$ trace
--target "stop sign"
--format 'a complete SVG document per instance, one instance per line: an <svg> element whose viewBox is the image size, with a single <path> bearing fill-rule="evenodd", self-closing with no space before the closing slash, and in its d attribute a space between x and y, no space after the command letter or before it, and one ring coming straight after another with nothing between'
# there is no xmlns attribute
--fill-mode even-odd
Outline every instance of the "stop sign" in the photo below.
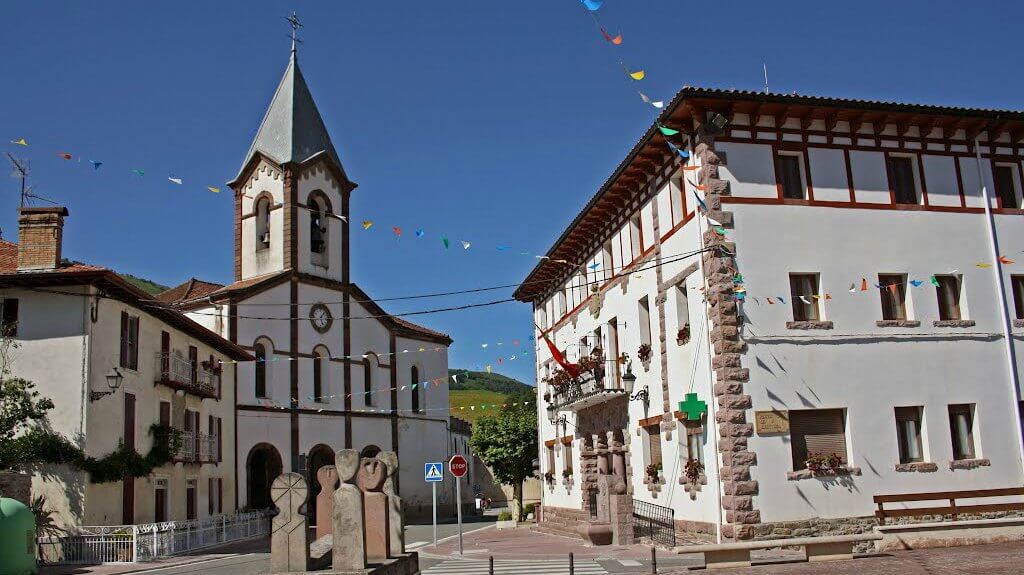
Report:
<svg viewBox="0 0 1024 575"><path fill-rule="evenodd" d="M465 457L457 454L450 459L448 463L450 473L455 477L461 477L465 476L468 470L468 463Z"/></svg>

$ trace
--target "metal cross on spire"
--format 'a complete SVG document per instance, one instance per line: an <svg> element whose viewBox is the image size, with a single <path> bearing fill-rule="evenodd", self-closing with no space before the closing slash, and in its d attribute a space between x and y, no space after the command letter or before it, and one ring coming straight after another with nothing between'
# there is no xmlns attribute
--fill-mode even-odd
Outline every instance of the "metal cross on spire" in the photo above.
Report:
<svg viewBox="0 0 1024 575"><path fill-rule="evenodd" d="M291 52L295 55L297 44L302 42L298 37L298 29L303 27L296 14L293 10L293 13L285 18L289 23L291 27L291 38L292 42L291 47Z"/></svg>

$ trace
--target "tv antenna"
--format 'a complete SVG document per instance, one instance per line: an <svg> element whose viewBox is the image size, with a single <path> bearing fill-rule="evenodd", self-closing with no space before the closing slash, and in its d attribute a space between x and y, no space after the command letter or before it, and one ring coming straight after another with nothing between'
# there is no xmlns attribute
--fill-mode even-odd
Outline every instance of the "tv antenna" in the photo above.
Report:
<svg viewBox="0 0 1024 575"><path fill-rule="evenodd" d="M24 208L26 199L31 192L31 188L26 186L26 181L31 168L26 161L17 158L8 152L6 154L13 166L12 177L19 178L21 182L20 195L20 207Z"/></svg>

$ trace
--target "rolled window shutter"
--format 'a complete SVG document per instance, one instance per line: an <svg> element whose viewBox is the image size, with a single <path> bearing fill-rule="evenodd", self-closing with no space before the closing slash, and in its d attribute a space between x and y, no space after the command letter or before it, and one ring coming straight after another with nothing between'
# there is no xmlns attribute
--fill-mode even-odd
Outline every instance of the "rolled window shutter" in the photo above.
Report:
<svg viewBox="0 0 1024 575"><path fill-rule="evenodd" d="M845 428L842 409L824 409L822 410L793 410L789 412L790 420L790 429L795 467L800 468L808 456L812 454L826 455L836 453L842 458L843 462L847 463L847 452L845 440Z"/></svg>

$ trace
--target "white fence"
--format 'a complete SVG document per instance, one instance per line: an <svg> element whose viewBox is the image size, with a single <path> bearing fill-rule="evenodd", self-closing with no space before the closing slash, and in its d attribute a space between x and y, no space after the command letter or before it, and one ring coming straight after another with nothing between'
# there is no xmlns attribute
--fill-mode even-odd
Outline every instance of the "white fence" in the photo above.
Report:
<svg viewBox="0 0 1024 575"><path fill-rule="evenodd" d="M270 533L271 517L263 512L251 512L227 516L216 516L198 520L138 525L114 526L85 526L76 528L74 534L39 537L38 542L40 562L50 564L80 564L127 563L152 560L159 557L179 554L228 542L242 540L266 535Z"/></svg>

